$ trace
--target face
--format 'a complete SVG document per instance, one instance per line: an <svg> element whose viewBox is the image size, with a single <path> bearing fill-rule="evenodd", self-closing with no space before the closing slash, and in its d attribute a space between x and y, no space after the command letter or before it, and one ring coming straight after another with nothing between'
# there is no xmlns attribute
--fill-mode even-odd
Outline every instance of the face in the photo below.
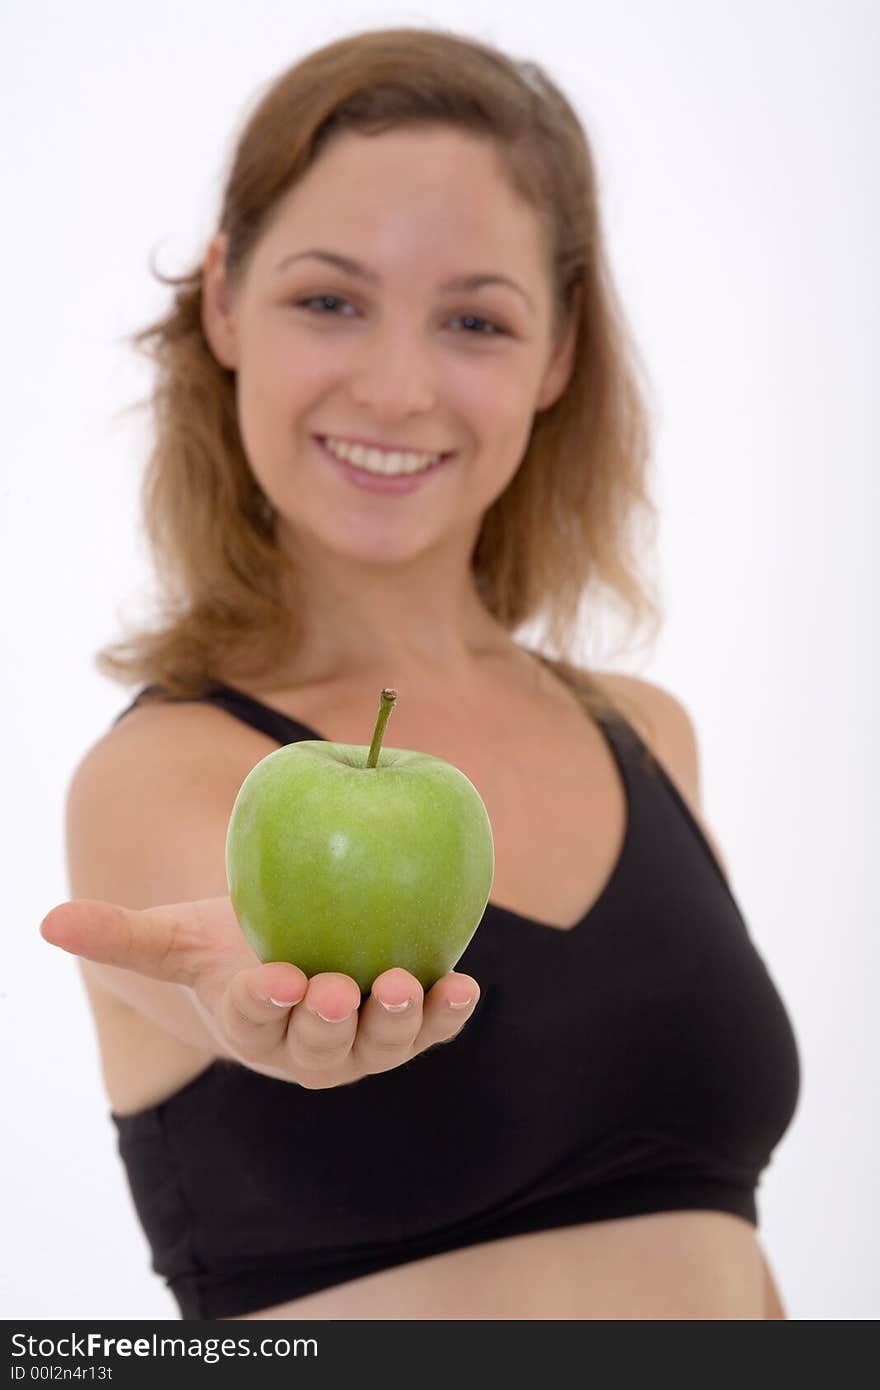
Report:
<svg viewBox="0 0 880 1390"><path fill-rule="evenodd" d="M345 133L331 141L304 177L280 203L238 284L224 279L224 238L214 238L205 261L204 326L213 350L222 364L235 370L240 430L251 468L278 515L278 536L300 546L311 540L351 558L396 563L449 538L476 540L482 515L508 485L525 452L535 411L547 408L561 394L570 373L574 326L561 344L552 343L552 291L539 219L512 190L489 143L446 128L386 132L377 138ZM318 440L327 438L451 456L408 491L379 491L359 485ZM508 281L453 288L446 283L480 275ZM363 273L316 257L315 250L359 263Z"/></svg>

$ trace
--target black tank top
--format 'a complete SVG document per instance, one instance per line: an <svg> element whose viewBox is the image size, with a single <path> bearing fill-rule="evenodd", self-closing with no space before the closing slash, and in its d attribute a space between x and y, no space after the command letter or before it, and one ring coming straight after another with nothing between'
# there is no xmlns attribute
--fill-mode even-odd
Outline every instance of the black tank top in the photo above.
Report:
<svg viewBox="0 0 880 1390"><path fill-rule="evenodd" d="M408 1261L516 1234L659 1211L699 1209L731 1213L757 1226L756 1187L795 1111L799 1085L798 1047L787 1014L707 840L662 765L646 761L644 744L629 722L599 721L621 773L629 808L625 839L614 870L598 900L571 930L562 930L490 903L457 968L474 976L482 989L478 1006L458 1037L390 1071L330 1090L310 1091L221 1058L162 1103L128 1116L112 1114L134 1204L152 1252L152 1268L169 1286L184 1318L210 1319L252 1312ZM321 735L229 686L214 685L204 698L282 744Z"/></svg>

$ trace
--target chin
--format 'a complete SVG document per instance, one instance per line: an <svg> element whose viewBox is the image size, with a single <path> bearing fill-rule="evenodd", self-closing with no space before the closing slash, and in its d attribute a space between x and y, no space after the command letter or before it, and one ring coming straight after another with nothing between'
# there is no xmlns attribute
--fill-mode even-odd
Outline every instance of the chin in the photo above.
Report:
<svg viewBox="0 0 880 1390"><path fill-rule="evenodd" d="M342 516L338 524L329 530L326 525L311 527L303 518L290 522L278 511L275 531L282 547L294 562L303 555L323 554L329 559L378 568L407 564L424 555L429 546L437 545L438 537L420 536L415 533L411 517L407 529L391 523L366 525L363 515L352 516L347 524Z"/></svg>

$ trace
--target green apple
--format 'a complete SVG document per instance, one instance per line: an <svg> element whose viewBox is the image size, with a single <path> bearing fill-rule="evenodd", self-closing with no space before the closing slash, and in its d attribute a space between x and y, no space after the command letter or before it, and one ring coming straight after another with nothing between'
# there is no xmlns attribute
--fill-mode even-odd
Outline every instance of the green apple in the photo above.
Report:
<svg viewBox="0 0 880 1390"><path fill-rule="evenodd" d="M226 839L226 867L230 898L243 931L261 961L290 961L310 976L328 970L350 975L366 995L377 975L396 965L410 971L426 989L456 965L475 932L489 899L494 871L494 844L487 810L471 780L452 763L419 751L380 746L397 693L384 689L371 746L302 740L276 749L255 765L241 784L231 812Z"/></svg>

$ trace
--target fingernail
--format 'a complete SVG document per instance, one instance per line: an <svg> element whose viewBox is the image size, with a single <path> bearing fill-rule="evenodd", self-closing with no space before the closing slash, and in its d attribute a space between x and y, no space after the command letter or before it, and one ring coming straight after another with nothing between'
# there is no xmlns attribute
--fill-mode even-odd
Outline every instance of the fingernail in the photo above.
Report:
<svg viewBox="0 0 880 1390"><path fill-rule="evenodd" d="M323 1021L330 1023L334 1023L346 1021L357 1011L353 1008L348 1014L339 1018L335 1018L325 1015L318 1010L309 1006L311 1012L312 1012Z"/></svg>
<svg viewBox="0 0 880 1390"><path fill-rule="evenodd" d="M473 1003L474 996L470 996L460 1000L448 1000L448 1006L453 1009L462 1009L467 1007Z"/></svg>
<svg viewBox="0 0 880 1390"><path fill-rule="evenodd" d="M278 1007L288 1009L293 1007L295 1001L284 1001L271 996L265 1001Z"/></svg>
<svg viewBox="0 0 880 1390"><path fill-rule="evenodd" d="M380 999L378 1001L386 1011L397 1013L405 1011L409 1009L413 1002L412 998L408 998L403 1001L398 1003L393 1003Z"/></svg>

